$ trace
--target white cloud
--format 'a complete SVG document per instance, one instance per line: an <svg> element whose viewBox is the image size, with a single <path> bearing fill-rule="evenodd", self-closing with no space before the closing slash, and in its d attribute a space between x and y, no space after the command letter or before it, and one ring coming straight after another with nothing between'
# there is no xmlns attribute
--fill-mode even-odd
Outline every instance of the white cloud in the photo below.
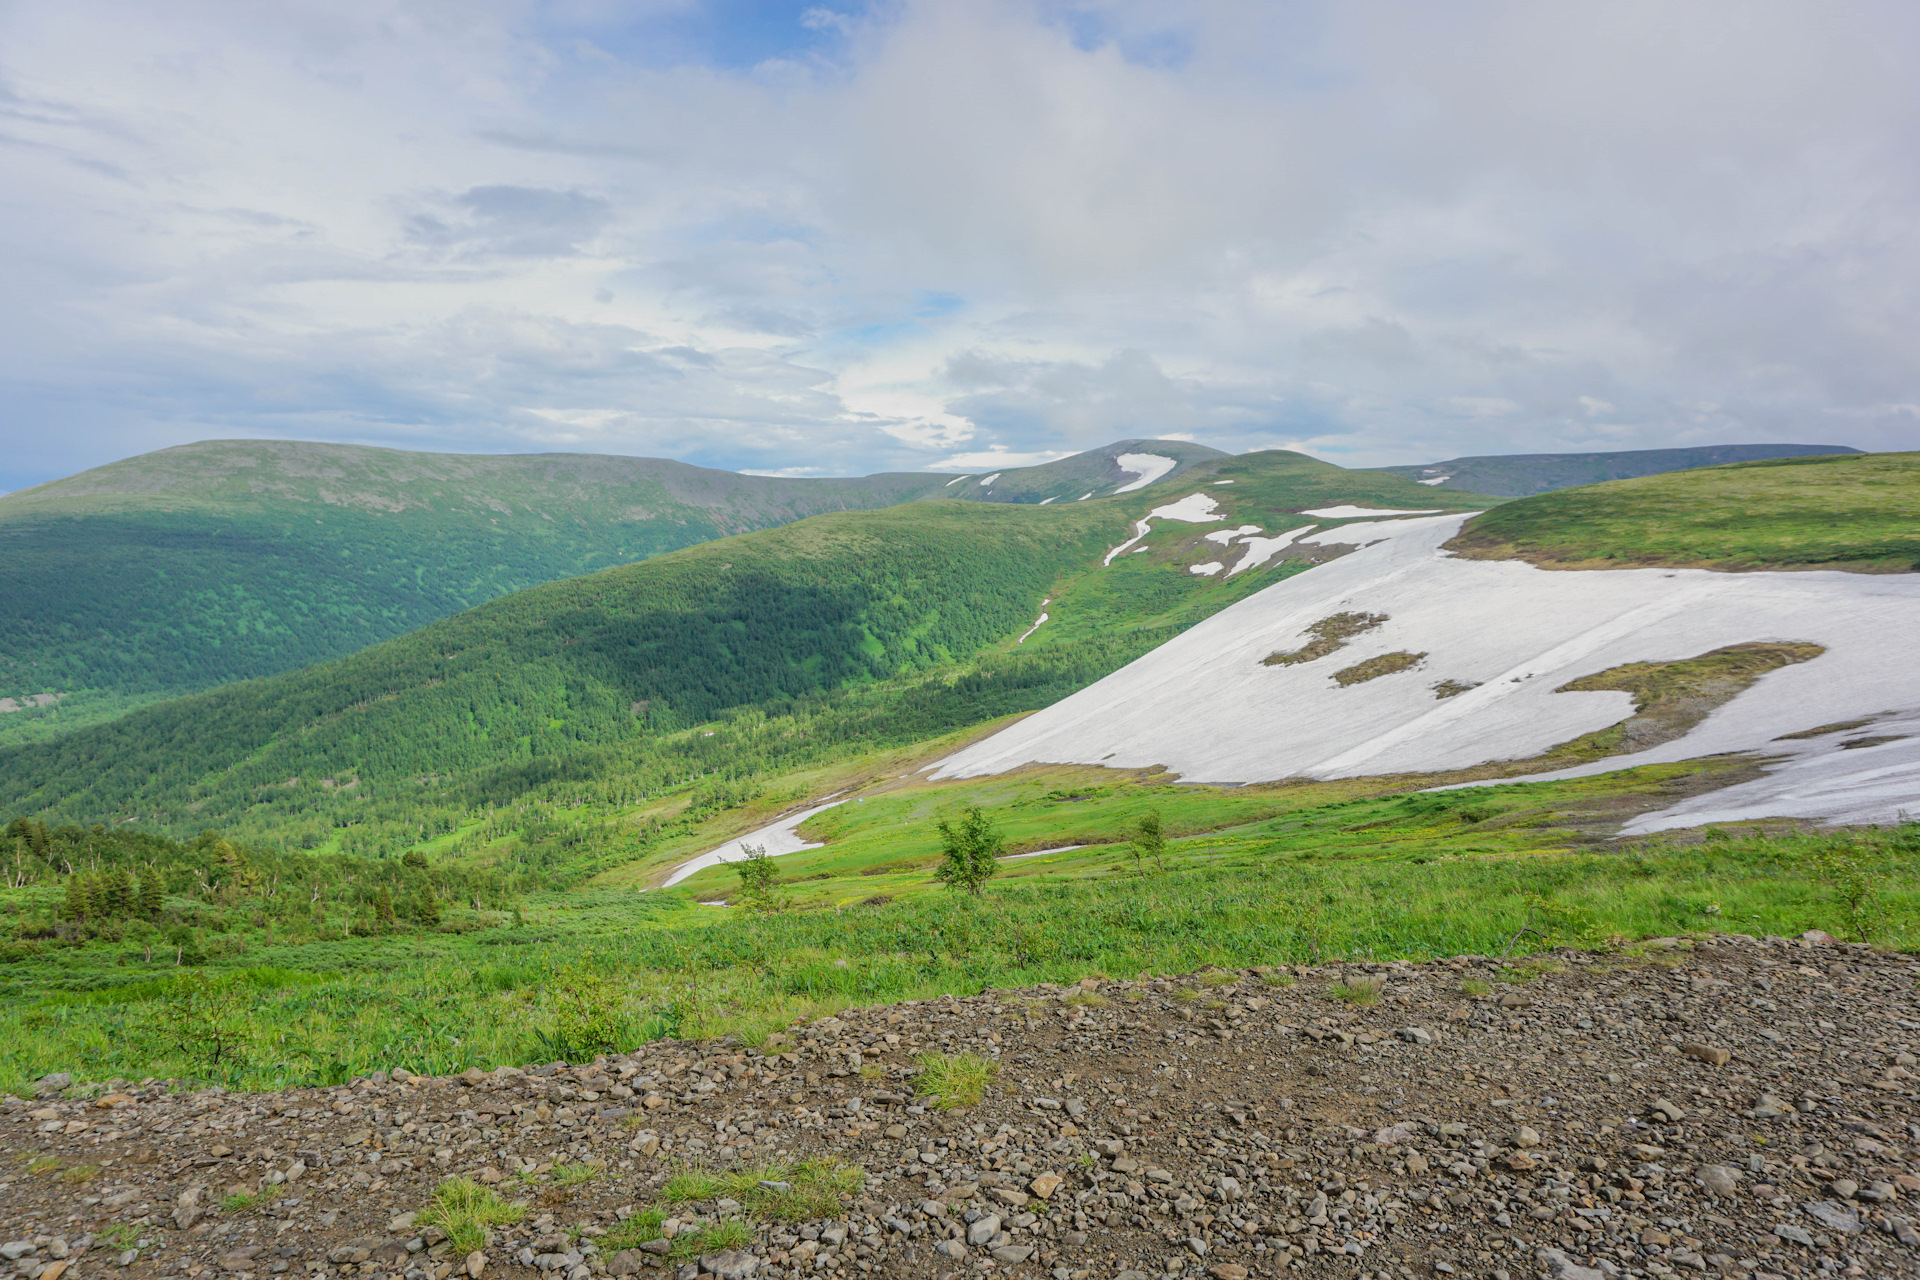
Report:
<svg viewBox="0 0 1920 1280"><path fill-rule="evenodd" d="M1341 463L1412 461L1478 453L1784 439L1913 448L1920 391L1920 83L1920 15L1888 0L1818 8L1776 0L1544 8L1511 0L1353 5L947 2L793 10L793 47L755 65L651 38L643 24L703 13L676 1L539 8L518 0L296 0L265 8L76 0L0 11L0 234L11 286L0 309L0 381L10 412L0 483L10 487L142 449L210 435L313 435L443 449L596 448L763 469L868 470L1063 453L1123 436L1188 438L1238 450L1287 441Z"/></svg>

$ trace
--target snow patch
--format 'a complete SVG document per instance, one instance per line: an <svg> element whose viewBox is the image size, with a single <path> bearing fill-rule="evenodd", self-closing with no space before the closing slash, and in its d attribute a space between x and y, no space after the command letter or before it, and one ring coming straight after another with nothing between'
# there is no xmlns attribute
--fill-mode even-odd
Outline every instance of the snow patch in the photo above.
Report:
<svg viewBox="0 0 1920 1280"><path fill-rule="evenodd" d="M1219 573L1225 567L1223 563L1217 561L1189 566L1188 572L1191 574L1209 577Z"/></svg>
<svg viewBox="0 0 1920 1280"><path fill-rule="evenodd" d="M1088 493L1081 496L1083 497L1075 501L1084 501L1090 499L1093 495L1092 491Z"/></svg>
<svg viewBox="0 0 1920 1280"><path fill-rule="evenodd" d="M1000 477L1002 473L993 473L980 481L980 486L983 488L993 485Z"/></svg>
<svg viewBox="0 0 1920 1280"><path fill-rule="evenodd" d="M1216 486L1223 486L1235 484L1235 481L1230 479L1212 482Z"/></svg>
<svg viewBox="0 0 1920 1280"><path fill-rule="evenodd" d="M1300 514L1325 519L1348 519L1368 517L1382 517L1436 514L1439 509L1414 510L1374 509L1347 504L1327 508L1303 510Z"/></svg>
<svg viewBox="0 0 1920 1280"><path fill-rule="evenodd" d="M1039 505L1047 505L1052 503L1057 500L1057 495L1055 495L1042 500Z"/></svg>
<svg viewBox="0 0 1920 1280"><path fill-rule="evenodd" d="M1230 572L1229 577L1264 564L1292 542L1315 529L1317 525L1309 524L1268 538L1254 537L1247 538L1244 543L1246 550Z"/></svg>
<svg viewBox="0 0 1920 1280"><path fill-rule="evenodd" d="M1136 476L1134 480L1116 489L1116 494L1134 491L1145 487L1164 477L1179 465L1177 460L1158 455L1129 453L1116 456L1115 462L1124 472Z"/></svg>
<svg viewBox="0 0 1920 1280"><path fill-rule="evenodd" d="M1232 530L1219 530L1211 532L1205 535L1205 540L1225 546L1237 538L1252 534L1256 534L1262 532L1262 526L1249 524Z"/></svg>
<svg viewBox="0 0 1920 1280"><path fill-rule="evenodd" d="M1825 646L1823 656L1767 673L1678 740L1535 779L1580 776L1724 753L1757 752L1786 759L1763 778L1640 818L1635 830L1777 814L1841 821L1888 821L1902 808L1920 813L1920 670L1901 638L1920 632L1920 575L1680 570L1546 571L1523 562L1457 559L1440 550L1468 517L1452 514L1322 531L1309 542L1380 538L1352 554L1253 593L1103 680L942 761L934 777L977 777L1034 762L1165 768L1189 781L1239 783L1291 777L1333 778L1445 770L1529 756L1632 715L1632 697L1620 691L1553 692L1573 679L1631 662L1678 660L1749 640L1803 641ZM1301 644L1310 626L1336 613L1356 611L1386 614L1389 620L1325 659L1267 667L1262 657ZM1423 674L1338 687L1334 671L1396 650L1427 653ZM1817 725L1864 719L1873 724L1832 738L1778 741ZM1442 680L1478 685L1456 696L1437 699L1431 685ZM1895 741L1846 747L1874 736Z"/></svg>
<svg viewBox="0 0 1920 1280"><path fill-rule="evenodd" d="M1425 486L1436 486L1444 483L1452 477L1449 476L1434 477L1436 478L1418 480L1415 482Z"/></svg>
<svg viewBox="0 0 1920 1280"><path fill-rule="evenodd" d="M1215 499L1202 493L1193 493L1172 503L1151 510L1141 519L1135 522L1135 535L1109 551L1103 560L1103 566L1110 565L1114 558L1148 535L1152 519L1160 518L1172 519L1190 523L1206 523L1225 518L1213 513L1216 509Z"/></svg>
<svg viewBox="0 0 1920 1280"><path fill-rule="evenodd" d="M769 856L781 856L824 846L819 843L808 842L797 834L796 828L810 818L846 801L830 798L826 803L789 816L773 824L730 841L679 866L660 887L672 887L700 871L716 865L745 859L744 845L764 848Z"/></svg>
<svg viewBox="0 0 1920 1280"><path fill-rule="evenodd" d="M1050 597L1042 600L1041 612L1034 623L1017 639L1016 644L1021 644L1049 619L1049 615L1044 607L1052 602Z"/></svg>
<svg viewBox="0 0 1920 1280"><path fill-rule="evenodd" d="M950 487L954 484L971 477L963 474L962 476L958 476L948 482L944 487Z"/></svg>

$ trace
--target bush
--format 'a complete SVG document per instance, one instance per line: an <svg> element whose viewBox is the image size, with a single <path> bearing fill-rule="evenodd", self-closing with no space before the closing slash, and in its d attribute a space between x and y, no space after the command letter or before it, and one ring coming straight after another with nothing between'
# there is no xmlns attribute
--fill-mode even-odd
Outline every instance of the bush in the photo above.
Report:
<svg viewBox="0 0 1920 1280"><path fill-rule="evenodd" d="M935 871L936 878L957 889L962 889L978 897L984 883L998 871L998 861L1004 842L993 823L977 803L964 806L958 825L943 817L936 824L943 846L943 862Z"/></svg>

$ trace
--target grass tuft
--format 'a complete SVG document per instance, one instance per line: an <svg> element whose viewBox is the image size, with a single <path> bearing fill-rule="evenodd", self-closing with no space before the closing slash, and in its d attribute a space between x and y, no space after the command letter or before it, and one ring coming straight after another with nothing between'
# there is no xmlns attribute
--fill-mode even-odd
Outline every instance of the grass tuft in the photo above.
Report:
<svg viewBox="0 0 1920 1280"><path fill-rule="evenodd" d="M1474 979L1464 979L1459 986L1463 994L1473 997L1482 997L1490 994L1492 990L1492 985L1486 981Z"/></svg>
<svg viewBox="0 0 1920 1280"><path fill-rule="evenodd" d="M606 1166L602 1161L586 1161L557 1164L551 1171L551 1179L555 1185L566 1187L581 1185L597 1179L604 1173Z"/></svg>
<svg viewBox="0 0 1920 1280"><path fill-rule="evenodd" d="M977 1105L999 1069L999 1064L972 1053L950 1054L922 1054L917 1061L919 1071L915 1078L915 1088L919 1096L931 1098L938 1109Z"/></svg>
<svg viewBox="0 0 1920 1280"><path fill-rule="evenodd" d="M1326 992L1329 998L1354 1005L1369 1006L1376 1004L1386 985L1385 976L1370 975L1351 979L1344 983L1333 986Z"/></svg>
<svg viewBox="0 0 1920 1280"><path fill-rule="evenodd" d="M450 1243L460 1252L473 1252L488 1243L488 1227L516 1222L525 1216L526 1208L505 1201L492 1189L465 1177L455 1177L442 1182L435 1191L431 1203L415 1217L419 1226L438 1226L446 1232Z"/></svg>

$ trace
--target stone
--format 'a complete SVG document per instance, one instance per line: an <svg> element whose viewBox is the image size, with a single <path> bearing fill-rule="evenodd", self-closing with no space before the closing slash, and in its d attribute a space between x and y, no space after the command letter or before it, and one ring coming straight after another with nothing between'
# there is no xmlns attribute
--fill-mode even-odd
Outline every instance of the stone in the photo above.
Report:
<svg viewBox="0 0 1920 1280"><path fill-rule="evenodd" d="M1249 1273L1246 1267L1231 1263L1219 1263L1209 1268L1209 1274L1216 1280L1247 1280Z"/></svg>
<svg viewBox="0 0 1920 1280"><path fill-rule="evenodd" d="M36 1096L44 1098L60 1095L73 1084L73 1079L70 1073L58 1072L48 1074L40 1078L35 1085Z"/></svg>
<svg viewBox="0 0 1920 1280"><path fill-rule="evenodd" d="M967 1256L967 1246L957 1240L948 1239L939 1241L934 1247L936 1251L956 1261L963 1259Z"/></svg>
<svg viewBox="0 0 1920 1280"><path fill-rule="evenodd" d="M1542 1248L1535 1256L1545 1265L1555 1280L1609 1280L1605 1273L1597 1269L1580 1265L1562 1251L1555 1248Z"/></svg>
<svg viewBox="0 0 1920 1280"><path fill-rule="evenodd" d="M672 1251L672 1242L664 1237L642 1242L638 1247L639 1252L657 1256L664 1256Z"/></svg>
<svg viewBox="0 0 1920 1280"><path fill-rule="evenodd" d="M195 1205L182 1204L177 1206L172 1216L175 1228L182 1231L190 1230L203 1216L203 1211Z"/></svg>
<svg viewBox="0 0 1920 1280"><path fill-rule="evenodd" d="M1811 1236L1801 1227L1791 1224L1778 1224L1773 1229L1773 1234L1780 1239L1812 1248L1813 1242Z"/></svg>
<svg viewBox="0 0 1920 1280"><path fill-rule="evenodd" d="M1682 1045L1682 1054L1690 1058L1717 1067L1726 1065L1732 1057L1730 1050L1698 1042L1688 1042Z"/></svg>
<svg viewBox="0 0 1920 1280"><path fill-rule="evenodd" d="M1830 1201L1805 1203L1803 1208L1807 1214L1829 1229L1844 1234L1858 1234L1862 1228L1860 1220L1854 1212L1843 1206Z"/></svg>
<svg viewBox="0 0 1920 1280"><path fill-rule="evenodd" d="M1792 1114L1794 1110L1790 1103L1773 1094L1763 1094L1750 1114L1756 1119L1769 1119Z"/></svg>
<svg viewBox="0 0 1920 1280"><path fill-rule="evenodd" d="M984 1245L1000 1232L1002 1225L1002 1220L998 1214L991 1214L978 1219L967 1227L966 1236L966 1243L970 1246Z"/></svg>
<svg viewBox="0 0 1920 1280"><path fill-rule="evenodd" d="M1029 1189L1033 1195L1044 1201L1049 1200L1063 1183L1063 1179L1057 1175L1049 1172L1044 1173L1033 1179L1029 1185Z"/></svg>
<svg viewBox="0 0 1920 1280"><path fill-rule="evenodd" d="M1028 1197L1025 1193L1015 1189L1003 1187L995 1187L988 1190L987 1196L1011 1207L1021 1207L1027 1203Z"/></svg>
<svg viewBox="0 0 1920 1280"><path fill-rule="evenodd" d="M1405 1123L1394 1123L1376 1130L1372 1139L1375 1144L1382 1146L1394 1146L1411 1141L1418 1136L1418 1130L1412 1125Z"/></svg>
<svg viewBox="0 0 1920 1280"><path fill-rule="evenodd" d="M1542 1138L1538 1131L1527 1125L1521 1125L1516 1129L1512 1144L1518 1148L1533 1148L1541 1145Z"/></svg>
<svg viewBox="0 0 1920 1280"><path fill-rule="evenodd" d="M486 1080L486 1074L476 1067L471 1067L459 1074L458 1079L461 1084L470 1088L480 1085Z"/></svg>
<svg viewBox="0 0 1920 1280"><path fill-rule="evenodd" d="M1210 1248L1206 1241L1197 1237L1189 1237L1184 1243L1189 1252L1198 1258L1204 1258L1210 1253Z"/></svg>
<svg viewBox="0 0 1920 1280"><path fill-rule="evenodd" d="M1816 945L1839 945L1839 940L1826 931L1815 929L1804 931L1799 937L1801 941Z"/></svg>
<svg viewBox="0 0 1920 1280"><path fill-rule="evenodd" d="M475 1250L467 1255L464 1262L464 1273L471 1280L480 1280L488 1261L487 1255L482 1251Z"/></svg>
<svg viewBox="0 0 1920 1280"><path fill-rule="evenodd" d="M1034 1251L1034 1247L1027 1245L1007 1245L991 1250L991 1255L994 1259L1011 1265L1025 1262Z"/></svg>
<svg viewBox="0 0 1920 1280"><path fill-rule="evenodd" d="M642 1270L646 1255L636 1249L626 1249L615 1254L608 1261L608 1274L617 1277L634 1276Z"/></svg>
<svg viewBox="0 0 1920 1280"><path fill-rule="evenodd" d="M390 1233L403 1234L412 1230L417 1219L418 1211L414 1211L401 1214L394 1217L387 1223L387 1229Z"/></svg>
<svg viewBox="0 0 1920 1280"><path fill-rule="evenodd" d="M1395 1035L1401 1040L1415 1045L1426 1046L1433 1044L1435 1039L1434 1033L1425 1028L1413 1026L1396 1029Z"/></svg>
<svg viewBox="0 0 1920 1280"><path fill-rule="evenodd" d="M1538 1168L1537 1162L1524 1151L1514 1150L1503 1154L1493 1162L1512 1172L1528 1172Z"/></svg>
<svg viewBox="0 0 1920 1280"><path fill-rule="evenodd" d="M760 1264L760 1258L743 1250L727 1250L716 1254L703 1255L698 1259L701 1270L722 1280L743 1280L753 1274Z"/></svg>
<svg viewBox="0 0 1920 1280"><path fill-rule="evenodd" d="M1828 1189L1831 1194L1842 1199L1853 1199L1859 1192L1859 1185L1850 1179L1840 1178L1828 1183Z"/></svg>
<svg viewBox="0 0 1920 1280"><path fill-rule="evenodd" d="M1665 1098L1657 1098L1648 1107L1649 1112L1672 1123L1676 1123L1683 1120L1687 1117L1687 1112L1676 1104Z"/></svg>
<svg viewBox="0 0 1920 1280"><path fill-rule="evenodd" d="M36 1247L31 1240L18 1240L0 1244L0 1257L10 1261L16 1261L35 1252Z"/></svg>
<svg viewBox="0 0 1920 1280"><path fill-rule="evenodd" d="M1738 1172L1727 1166L1716 1164L1706 1164L1697 1169L1697 1181L1708 1193L1717 1197L1731 1197L1737 1189L1742 1176Z"/></svg>

